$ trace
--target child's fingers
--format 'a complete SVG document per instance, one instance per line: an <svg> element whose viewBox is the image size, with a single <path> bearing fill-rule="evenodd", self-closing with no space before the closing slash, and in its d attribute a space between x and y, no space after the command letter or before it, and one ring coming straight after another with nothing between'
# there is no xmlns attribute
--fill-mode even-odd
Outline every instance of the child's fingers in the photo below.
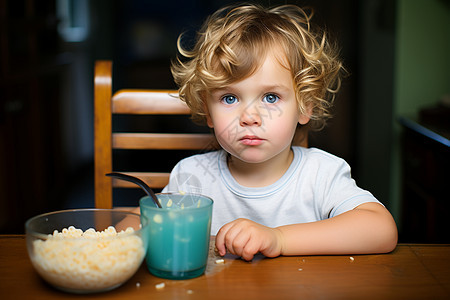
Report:
<svg viewBox="0 0 450 300"><path fill-rule="evenodd" d="M223 227L219 230L219 231L216 237L215 241L216 247L219 253L219 255L223 256L226 254L226 250L224 238Z"/></svg>
<svg viewBox="0 0 450 300"><path fill-rule="evenodd" d="M240 256L244 259L247 260L251 260L253 257L252 253L247 253L246 248L248 249L248 244L250 243L251 237L249 232L245 230L242 230L242 228L238 228L240 229L233 233L233 234L228 233L226 237L226 244L229 251L236 255Z"/></svg>
<svg viewBox="0 0 450 300"><path fill-rule="evenodd" d="M226 225L226 228L224 232L224 243L227 250L232 254L236 255L240 255L241 247L241 245L237 242L242 231L242 229L239 225L239 221L234 221Z"/></svg>
<svg viewBox="0 0 450 300"><path fill-rule="evenodd" d="M232 254L232 248L230 249L228 248L227 243L227 236L229 231L233 226L233 222L231 222L221 227L216 237L216 247L218 250L220 255L223 256L227 253L227 248Z"/></svg>
<svg viewBox="0 0 450 300"><path fill-rule="evenodd" d="M242 252L242 248L241 243L244 243L239 240L243 238L237 239L242 230L239 219L231 222L224 225L219 231L216 237L216 246L218 250L220 255L225 255L227 251L233 254L238 255Z"/></svg>
<svg viewBox="0 0 450 300"><path fill-rule="evenodd" d="M243 249L243 250L240 256L245 260L248 261L250 261L255 257L253 256L259 252L259 243L253 239L250 238Z"/></svg>
<svg viewBox="0 0 450 300"><path fill-rule="evenodd" d="M221 230L221 237L225 246L227 251L235 255L241 256L244 260L251 261L259 249L258 242L253 239L252 237L254 233L254 229L251 225L254 223L244 219L239 219L225 225Z"/></svg>

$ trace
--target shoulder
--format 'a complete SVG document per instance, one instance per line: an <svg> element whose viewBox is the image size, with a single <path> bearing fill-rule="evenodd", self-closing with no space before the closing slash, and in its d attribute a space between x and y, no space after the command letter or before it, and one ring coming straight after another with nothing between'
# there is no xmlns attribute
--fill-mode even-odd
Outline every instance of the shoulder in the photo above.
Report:
<svg viewBox="0 0 450 300"><path fill-rule="evenodd" d="M347 162L343 159L330 153L323 150L317 148L313 148L293 147L294 152L296 152L296 155L300 155L301 163L305 165L314 165L319 167L340 168L348 166Z"/></svg>
<svg viewBox="0 0 450 300"><path fill-rule="evenodd" d="M308 180L324 182L328 182L330 183L334 181L338 178L351 178L351 169L349 164L345 160L325 151L315 148L300 148L293 151L298 151L298 155L300 156L300 161L298 164L298 171L300 172L301 178L308 178Z"/></svg>
<svg viewBox="0 0 450 300"><path fill-rule="evenodd" d="M222 150L194 155L180 160L173 169L170 175L169 183L164 189L165 192L170 191L180 191L202 193L211 183L216 181L219 177L218 172L219 172L218 161L223 155Z"/></svg>

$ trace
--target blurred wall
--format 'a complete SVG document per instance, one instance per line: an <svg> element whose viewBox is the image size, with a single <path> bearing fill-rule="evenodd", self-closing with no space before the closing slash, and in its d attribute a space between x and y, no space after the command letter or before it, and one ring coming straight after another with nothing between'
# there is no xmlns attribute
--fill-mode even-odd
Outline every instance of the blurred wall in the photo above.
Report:
<svg viewBox="0 0 450 300"><path fill-rule="evenodd" d="M392 162L391 167L392 178L390 188L392 202L396 205L392 208L396 216L400 215L401 205L409 205L401 202L400 151L400 139L401 129L398 122L399 117L407 117L417 119L420 110L427 107L434 106L446 95L450 96L450 0L398 0L397 5L397 19L396 23L397 31L395 58L394 97L393 107L394 111L392 122L393 128L391 135Z"/></svg>
<svg viewBox="0 0 450 300"><path fill-rule="evenodd" d="M360 9L359 35L360 41L358 49L359 66L358 83L358 101L357 112L354 116L356 120L357 162L359 184L373 193L388 209L392 209L395 205L390 198L390 189L391 175L390 171L391 153L391 140L393 104L393 85L395 42L396 37L395 16L395 1L372 0L362 2Z"/></svg>

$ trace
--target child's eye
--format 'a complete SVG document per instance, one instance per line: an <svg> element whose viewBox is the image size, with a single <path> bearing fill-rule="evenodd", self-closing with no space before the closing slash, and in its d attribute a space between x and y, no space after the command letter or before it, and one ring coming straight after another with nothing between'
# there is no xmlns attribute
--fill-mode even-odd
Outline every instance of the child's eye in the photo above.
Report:
<svg viewBox="0 0 450 300"><path fill-rule="evenodd" d="M274 94L267 94L263 97L263 101L270 104L276 103L279 99L279 96L278 96Z"/></svg>
<svg viewBox="0 0 450 300"><path fill-rule="evenodd" d="M233 104L237 102L237 97L236 97L232 95L227 95L222 97L221 101L226 104Z"/></svg>

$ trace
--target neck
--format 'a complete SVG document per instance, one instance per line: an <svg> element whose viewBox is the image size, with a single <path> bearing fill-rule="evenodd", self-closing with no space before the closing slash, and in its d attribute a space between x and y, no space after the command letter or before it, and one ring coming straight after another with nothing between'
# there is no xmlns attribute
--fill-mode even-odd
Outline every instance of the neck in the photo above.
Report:
<svg viewBox="0 0 450 300"><path fill-rule="evenodd" d="M276 156L266 161L259 163L248 163L228 154L228 167L232 175L239 184L249 187L263 187L274 183L284 175L292 162L293 158L293 151L289 148L288 148Z"/></svg>

